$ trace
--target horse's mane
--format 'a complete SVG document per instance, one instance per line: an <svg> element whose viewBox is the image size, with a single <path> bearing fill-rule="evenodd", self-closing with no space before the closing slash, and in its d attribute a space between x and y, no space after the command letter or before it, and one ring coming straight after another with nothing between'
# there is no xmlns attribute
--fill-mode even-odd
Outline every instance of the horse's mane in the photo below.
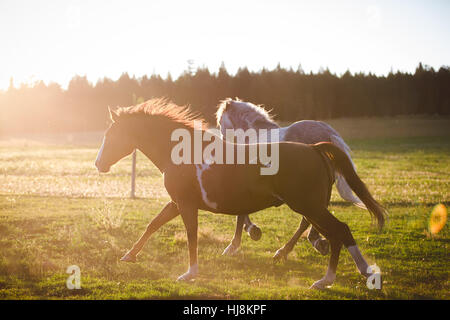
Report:
<svg viewBox="0 0 450 320"><path fill-rule="evenodd" d="M256 105L252 103L248 102L244 102L238 98L234 100L230 98L226 98L225 100L222 100L218 107L216 114L217 125L220 126L220 121L225 111L233 112L232 111L237 112L240 118L246 118L251 116L255 120L261 120L272 124L277 125L270 112L265 109L262 105ZM239 110L233 107L234 104L238 104L242 107Z"/></svg>
<svg viewBox="0 0 450 320"><path fill-rule="evenodd" d="M135 106L125 107L119 107L115 112L120 117L124 117L135 116L142 117L155 116L162 117L190 128L194 128L194 120L200 122L204 130L206 127L206 122L199 113L192 110L189 105L179 106L165 98L153 98Z"/></svg>

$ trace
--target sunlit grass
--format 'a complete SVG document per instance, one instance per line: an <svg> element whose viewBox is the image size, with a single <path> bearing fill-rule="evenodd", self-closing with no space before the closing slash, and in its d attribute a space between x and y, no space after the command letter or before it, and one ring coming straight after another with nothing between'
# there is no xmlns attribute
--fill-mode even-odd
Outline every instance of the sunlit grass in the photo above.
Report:
<svg viewBox="0 0 450 320"><path fill-rule="evenodd" d="M7 298L39 297L44 298L176 298L180 297L284 299L326 298L352 299L393 298L449 298L448 267L448 226L434 239L426 235L430 206L391 206L389 222L385 230L379 233L374 230L367 213L351 206L333 205L332 209L338 217L349 224L362 251L369 261L378 265L383 273L384 285L381 291L368 290L362 277L358 273L347 251L342 252L336 284L321 294L307 288L325 273L328 257L319 256L304 239L300 241L285 264L274 265L271 258L274 252L287 241L299 223L299 216L285 207L273 208L254 215L254 220L264 229L261 241L255 242L244 236L242 250L234 257L224 257L220 255L232 236L233 217L200 212L199 244L200 276L193 284L174 283L177 276L186 270L187 262L186 237L181 219L172 220L152 238L144 249L137 264L120 263L119 259L145 228L146 224L161 208L160 204L142 199L131 200L113 199L77 199L30 196L0 196L0 203L2 210L0 229L2 235L0 269L0 297ZM83 290L77 292L65 289L65 269L73 263L81 267ZM91 210L105 210L105 205L123 218L113 229L108 224L98 223Z"/></svg>
<svg viewBox="0 0 450 320"><path fill-rule="evenodd" d="M127 197L130 193L130 178L131 156L124 159L112 168L111 174L100 175L94 165L97 150L93 148L70 148L53 146L51 147L0 147L0 193L28 194L54 196L85 197ZM137 180L138 186L136 195L140 197L156 198L168 196L162 184L160 173L140 152L138 157L139 167Z"/></svg>

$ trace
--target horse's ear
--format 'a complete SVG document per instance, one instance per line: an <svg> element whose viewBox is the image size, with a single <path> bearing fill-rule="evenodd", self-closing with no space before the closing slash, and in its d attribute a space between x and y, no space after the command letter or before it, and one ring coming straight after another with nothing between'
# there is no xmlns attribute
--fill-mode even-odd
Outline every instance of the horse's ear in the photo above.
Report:
<svg viewBox="0 0 450 320"><path fill-rule="evenodd" d="M118 120L118 116L117 112L113 111L108 105L108 109L110 116L110 118L112 122L116 122Z"/></svg>
<svg viewBox="0 0 450 320"><path fill-rule="evenodd" d="M232 100L228 98L226 101L225 106L225 110L229 109L230 108L232 104Z"/></svg>

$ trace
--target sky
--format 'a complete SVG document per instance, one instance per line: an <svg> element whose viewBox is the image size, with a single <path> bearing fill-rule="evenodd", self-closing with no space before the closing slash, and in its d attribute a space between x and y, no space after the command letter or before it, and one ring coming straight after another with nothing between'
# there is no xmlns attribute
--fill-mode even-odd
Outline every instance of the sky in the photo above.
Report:
<svg viewBox="0 0 450 320"><path fill-rule="evenodd" d="M252 71L275 68L278 63L283 67L297 69L299 64L306 73L326 68L339 75L347 70L382 75L396 70L413 72L420 61L437 69L443 65L450 65L450 1L444 0L421 1L411 0L372 1L368 0L291 1L285 0L267 1L263 0L189 1L154 0L150 1L84 1L80 0L58 1L44 0L36 1L0 0L0 89L7 89L12 76L15 86L25 83L31 84L39 80L58 83L65 87L74 75L85 75L93 83L104 77L116 80L123 72L140 77L144 75L159 74L165 78L169 72L174 79L187 68L189 59L193 68L207 66L211 72L216 72L223 61L229 73L234 74L239 67L247 66Z"/></svg>

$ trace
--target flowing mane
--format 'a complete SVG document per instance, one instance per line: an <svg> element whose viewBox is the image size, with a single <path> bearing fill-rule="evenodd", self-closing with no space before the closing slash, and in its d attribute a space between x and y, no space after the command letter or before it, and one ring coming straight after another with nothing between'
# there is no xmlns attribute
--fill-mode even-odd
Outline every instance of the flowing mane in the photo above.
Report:
<svg viewBox="0 0 450 320"><path fill-rule="evenodd" d="M189 105L179 106L165 98L154 98L134 106L124 107L120 107L115 111L119 117L142 116L140 117L149 116L156 116L166 118L171 121L181 124L190 128L194 128L194 120L201 122L203 130L207 127L206 122L199 113L192 111Z"/></svg>
<svg viewBox="0 0 450 320"><path fill-rule="evenodd" d="M273 125L277 125L270 112L264 109L262 105L256 105L252 103L243 101L238 98L234 100L230 98L226 98L225 100L222 100L218 107L216 114L217 125L219 126L222 117L224 112L232 113L236 116L241 119L249 119L253 121L257 120L267 122Z"/></svg>

